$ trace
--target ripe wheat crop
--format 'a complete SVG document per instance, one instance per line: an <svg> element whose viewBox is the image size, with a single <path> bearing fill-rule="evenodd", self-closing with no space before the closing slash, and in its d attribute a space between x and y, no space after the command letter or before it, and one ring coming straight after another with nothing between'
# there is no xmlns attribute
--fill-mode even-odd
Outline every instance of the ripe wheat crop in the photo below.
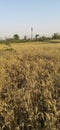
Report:
<svg viewBox="0 0 60 130"><path fill-rule="evenodd" d="M33 43L29 44L25 43L26 44L13 44L10 46L14 49L10 50L8 50L7 51L6 46L0 47L0 130L59 130L60 128L59 120L60 114L60 44L45 44Z"/></svg>

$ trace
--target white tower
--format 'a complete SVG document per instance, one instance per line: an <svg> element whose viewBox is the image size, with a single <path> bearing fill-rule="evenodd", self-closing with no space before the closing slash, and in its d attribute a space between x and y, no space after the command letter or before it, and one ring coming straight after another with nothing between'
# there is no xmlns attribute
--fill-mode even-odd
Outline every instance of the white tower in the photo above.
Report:
<svg viewBox="0 0 60 130"><path fill-rule="evenodd" d="M31 39L33 39L33 28L31 28Z"/></svg>

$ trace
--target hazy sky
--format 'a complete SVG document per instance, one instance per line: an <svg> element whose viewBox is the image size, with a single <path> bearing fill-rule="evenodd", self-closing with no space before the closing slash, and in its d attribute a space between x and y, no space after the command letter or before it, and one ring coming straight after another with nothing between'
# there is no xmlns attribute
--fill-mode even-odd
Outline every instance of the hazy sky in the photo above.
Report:
<svg viewBox="0 0 60 130"><path fill-rule="evenodd" d="M0 37L6 37L11 36L16 33L18 33L21 37L25 35L31 36L30 35L30 30L32 26L34 30L34 36L37 32L38 33L41 35L50 35L54 33L55 32L59 32L60 34L60 0L0 0Z"/></svg>

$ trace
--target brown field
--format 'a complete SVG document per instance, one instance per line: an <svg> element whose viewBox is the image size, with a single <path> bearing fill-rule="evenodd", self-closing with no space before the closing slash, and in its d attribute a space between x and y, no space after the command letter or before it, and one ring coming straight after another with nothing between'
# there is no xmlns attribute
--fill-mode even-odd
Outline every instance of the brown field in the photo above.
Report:
<svg viewBox="0 0 60 130"><path fill-rule="evenodd" d="M7 45L5 45L1 44L0 47L0 130L59 130L60 128L60 122L59 124L60 118L59 120L60 114L60 44L55 44L41 43L37 42L35 43L16 43L11 44L9 48Z"/></svg>

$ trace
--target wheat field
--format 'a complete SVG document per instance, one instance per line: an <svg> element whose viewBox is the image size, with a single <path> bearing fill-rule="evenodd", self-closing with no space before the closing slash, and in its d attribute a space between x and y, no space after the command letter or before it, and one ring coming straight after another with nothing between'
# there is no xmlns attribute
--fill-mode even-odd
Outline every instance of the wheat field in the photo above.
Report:
<svg viewBox="0 0 60 130"><path fill-rule="evenodd" d="M0 130L59 130L60 128L60 122L59 124L60 118L59 120L60 116L60 45L59 43L55 44L41 43L37 42L35 43L14 43L9 46L1 44L0 47Z"/></svg>

